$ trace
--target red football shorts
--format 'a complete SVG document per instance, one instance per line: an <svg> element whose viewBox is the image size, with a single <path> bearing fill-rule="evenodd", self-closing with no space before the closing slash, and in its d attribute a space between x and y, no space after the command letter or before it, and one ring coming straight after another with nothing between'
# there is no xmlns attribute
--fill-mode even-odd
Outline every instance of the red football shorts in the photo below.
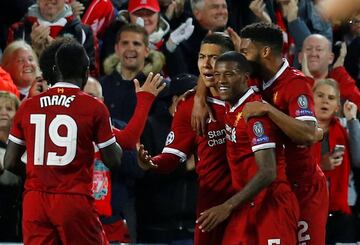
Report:
<svg viewBox="0 0 360 245"><path fill-rule="evenodd" d="M316 178L310 183L293 185L293 190L298 200L300 208L300 217L298 225L298 244L303 245L312 245L325 244L326 226L328 214L329 200L327 185L325 176L322 173L321 178Z"/></svg>
<svg viewBox="0 0 360 245"><path fill-rule="evenodd" d="M93 204L93 200L85 195L69 194L53 194L35 191L29 191L24 194L23 203L23 224L22 222L24 244L30 245L33 244L39 244L56 245L60 244L67 245L78 245L109 244L105 237L105 235Z"/></svg>
<svg viewBox="0 0 360 245"><path fill-rule="evenodd" d="M299 207L295 196L287 184L279 184L276 188L275 192L269 192L260 203L249 204L234 211L227 226L222 244L225 245L274 245L278 244L285 245L293 245L297 243L296 235L297 223L299 216Z"/></svg>

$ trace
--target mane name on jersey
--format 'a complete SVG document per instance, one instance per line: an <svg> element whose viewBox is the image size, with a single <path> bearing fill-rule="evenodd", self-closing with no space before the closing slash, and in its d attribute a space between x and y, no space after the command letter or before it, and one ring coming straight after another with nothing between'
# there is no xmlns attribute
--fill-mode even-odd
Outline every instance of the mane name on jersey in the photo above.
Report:
<svg viewBox="0 0 360 245"><path fill-rule="evenodd" d="M49 106L55 106L55 105L59 106L63 106L67 108L70 106L71 102L75 99L75 95L68 96L64 95L52 95L50 96L45 96L40 98L40 106L41 108Z"/></svg>

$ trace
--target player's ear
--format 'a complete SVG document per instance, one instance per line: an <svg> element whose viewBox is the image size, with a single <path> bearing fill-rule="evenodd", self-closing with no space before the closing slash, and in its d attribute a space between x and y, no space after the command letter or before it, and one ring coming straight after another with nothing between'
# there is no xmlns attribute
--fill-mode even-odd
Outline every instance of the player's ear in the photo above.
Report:
<svg viewBox="0 0 360 245"><path fill-rule="evenodd" d="M87 82L88 78L90 74L89 68L88 65L83 74L82 85L82 91L85 86Z"/></svg>

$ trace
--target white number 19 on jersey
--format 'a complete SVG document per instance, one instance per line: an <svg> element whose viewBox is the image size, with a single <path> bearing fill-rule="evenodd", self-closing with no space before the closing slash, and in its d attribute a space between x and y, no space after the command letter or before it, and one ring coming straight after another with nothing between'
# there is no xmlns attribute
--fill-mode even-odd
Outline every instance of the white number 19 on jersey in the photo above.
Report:
<svg viewBox="0 0 360 245"><path fill-rule="evenodd" d="M72 162L75 157L76 153L77 137L77 125L74 119L67 115L58 115L51 121L49 125L48 132L46 130L46 114L32 114L30 118L30 123L35 125L35 131L34 154L34 165L44 165L44 158L45 138L47 133L51 141L57 146L66 148L66 151L64 155L58 155L57 152L48 152L46 165L55 166L64 166ZM67 131L67 136L60 136L58 132L59 126L65 126Z"/></svg>

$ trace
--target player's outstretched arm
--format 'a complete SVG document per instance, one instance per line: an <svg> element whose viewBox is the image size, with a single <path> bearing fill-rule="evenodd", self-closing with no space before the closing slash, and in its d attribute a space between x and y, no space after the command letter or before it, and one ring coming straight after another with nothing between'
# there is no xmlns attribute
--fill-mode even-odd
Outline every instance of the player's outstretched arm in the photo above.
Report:
<svg viewBox="0 0 360 245"><path fill-rule="evenodd" d="M266 115L295 143L302 145L310 145L322 138L322 134L318 131L315 123L311 121L302 121L289 116L268 103L255 101L256 102L250 102L245 105L242 116L247 120L251 117L254 117Z"/></svg>
<svg viewBox="0 0 360 245"><path fill-rule="evenodd" d="M154 169L158 167L158 165L154 164L152 160L151 159L151 155L149 155L147 150L144 149L144 145L141 144L139 147L138 152L138 163L139 167L145 171L147 171L151 169Z"/></svg>
<svg viewBox="0 0 360 245"><path fill-rule="evenodd" d="M110 145L99 149L101 156L105 165L111 169L115 168L121 164L122 150L120 146L115 142Z"/></svg>
<svg viewBox="0 0 360 245"><path fill-rule="evenodd" d="M17 175L21 176L25 176L26 170L26 165L21 162L21 157L24 153L26 149L24 145L20 145L15 143L10 140L7 146L4 158L4 168L9 171Z"/></svg>
<svg viewBox="0 0 360 245"><path fill-rule="evenodd" d="M196 222L199 223L199 228L203 231L209 231L216 227L219 224L229 217L232 211L241 204L249 202L261 191L266 187L272 183L276 178L276 158L274 149L265 149L254 152L255 157L258 168L258 170L255 175L248 183L244 188L222 204L211 208L201 213L199 217Z"/></svg>

